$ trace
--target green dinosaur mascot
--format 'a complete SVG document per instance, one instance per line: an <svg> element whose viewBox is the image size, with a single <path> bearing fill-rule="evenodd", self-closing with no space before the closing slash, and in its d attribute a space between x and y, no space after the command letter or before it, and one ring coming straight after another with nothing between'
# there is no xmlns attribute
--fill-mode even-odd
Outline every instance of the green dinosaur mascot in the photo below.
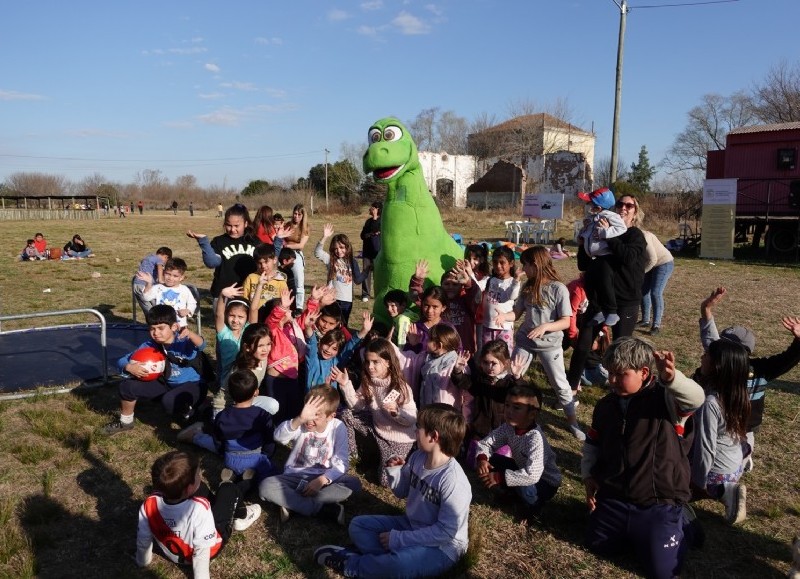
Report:
<svg viewBox="0 0 800 579"><path fill-rule="evenodd" d="M375 315L387 323L389 317L382 299L389 290L398 289L406 291L418 260L425 259L429 264L429 276L425 283L439 284L443 273L453 267L457 259L463 258L463 251L445 229L438 209L424 179L416 145L406 127L396 118L386 118L375 122L368 131L369 146L363 157L363 166L365 174L372 174L376 182L386 184L388 188L381 216L381 250L374 263L375 303Z"/></svg>

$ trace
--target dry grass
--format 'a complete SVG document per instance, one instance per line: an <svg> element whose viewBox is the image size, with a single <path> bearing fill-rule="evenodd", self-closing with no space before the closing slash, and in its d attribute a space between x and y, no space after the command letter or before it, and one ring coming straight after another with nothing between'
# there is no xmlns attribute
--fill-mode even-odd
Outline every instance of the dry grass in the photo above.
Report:
<svg viewBox="0 0 800 579"><path fill-rule="evenodd" d="M147 491L149 465L156 456L175 446L175 430L156 405L139 405L136 430L110 439L97 432L118 407L115 387L109 386L98 390L0 404L0 577L183 577L185 573L160 558L146 571L137 570L128 555L134 546L137 507ZM112 218L91 222L6 222L0 233L0 307L3 314L94 306L119 319L130 318L129 280L142 256L164 243L189 262L188 282L207 289L212 272L202 266L196 243L182 235L188 228L214 235L222 228L213 211L197 212L194 218L161 211L121 220ZM697 510L708 536L704 550L691 553L685 577L744 577L784 575L789 565L789 542L800 527L800 491L792 473L798 472L797 426L800 409L797 394L800 371L795 369L774 385L767 397L766 420L757 440L756 470L747 475L749 518L741 527L730 528L722 521L720 504L699 502ZM607 562L587 553L581 545L586 519L579 473L580 445L565 432L562 415L548 410L541 417L564 474L564 484L537 527L517 523L512 513L496 508L485 490L475 485L471 521L472 547L468 560L453 576L486 577L620 577L636 575L638 569L630 557ZM697 365L700 352L697 323L699 301L716 285L726 285L730 295L718 310L718 324L745 323L758 334L756 355L779 353L791 340L780 324L781 315L796 314L797 268L680 259L667 290L667 310L658 346L676 351L680 368L688 372ZM212 568L218 577L327 577L311 560L312 549L323 543L348 541L345 529L297 517L282 525L268 506L264 517L248 532L236 535ZM98 254L93 260L20 264L14 260L25 239L41 229L54 245L62 245L78 231ZM445 214L447 228L471 240L501 237L503 219L515 217L498 212L453 211ZM391 511L402 505L363 475L373 470L368 456L355 469L365 480L365 492L347 504L348 514ZM340 213L333 218L337 228L356 239L364 218ZM215 456L203 455L203 475L212 486L218 482L220 462ZM579 417L585 424L601 391L589 388L582 396ZM322 281L323 269L311 256L307 282ZM313 217L309 257L326 216ZM556 264L565 281L576 275L572 260ZM572 239L571 222L564 222L560 235ZM206 323L211 321L209 302L202 304ZM664 223L662 235L670 235L675 224ZM288 204L274 207L286 215L291 208ZM4 330L20 325L5 323ZM40 323L65 323L60 319ZM356 314L364 304L355 303Z"/></svg>

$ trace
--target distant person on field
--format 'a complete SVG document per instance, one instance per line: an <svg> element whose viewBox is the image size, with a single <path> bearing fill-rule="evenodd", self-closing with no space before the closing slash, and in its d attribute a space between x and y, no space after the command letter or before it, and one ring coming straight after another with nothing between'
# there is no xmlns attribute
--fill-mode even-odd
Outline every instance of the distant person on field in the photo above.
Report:
<svg viewBox="0 0 800 579"><path fill-rule="evenodd" d="M170 206L172 210L174 215L177 215L178 206L178 202L175 200L174 199Z"/></svg>
<svg viewBox="0 0 800 579"><path fill-rule="evenodd" d="M141 260L134 278L133 287L133 294L144 314L148 312L151 307L151 303L144 298L146 284L139 274L149 274L153 283L164 283L164 266L168 260L172 258L172 251L169 247L162 246L157 249L156 252L148 255Z"/></svg>
<svg viewBox="0 0 800 579"><path fill-rule="evenodd" d="M190 453L171 451L157 459L151 468L152 494L146 498L139 511L135 561L139 567L147 567L152 561L153 544L157 544L164 557L177 564L191 566L194 579L206 579L210 577L209 562L219 554L227 542L233 530L243 531L250 527L261 515L260 504L245 506L240 488L229 482L220 484L215 497L202 481L198 458Z"/></svg>
<svg viewBox="0 0 800 579"><path fill-rule="evenodd" d="M93 253L91 249L86 246L80 235L75 234L70 241L65 244L63 248L63 255L72 258L79 258L93 257Z"/></svg>
<svg viewBox="0 0 800 579"><path fill-rule="evenodd" d="M139 200L137 204L138 210L140 215L144 214L143 213L143 211L144 205L142 200Z"/></svg>
<svg viewBox="0 0 800 579"><path fill-rule="evenodd" d="M37 250L41 255L45 256L45 260L48 255L47 242L42 233L36 233L34 237L34 243Z"/></svg>
<svg viewBox="0 0 800 579"><path fill-rule="evenodd" d="M194 214L193 202L190 201L189 206L189 212L191 218Z"/></svg>
<svg viewBox="0 0 800 579"><path fill-rule="evenodd" d="M224 207L223 206L220 202L217 206L217 216L218 218L222 218L223 216Z"/></svg>
<svg viewBox="0 0 800 579"><path fill-rule="evenodd" d="M19 258L22 262L23 261L46 260L47 258L44 254L40 253L36 247L34 239L28 239L26 243L26 247L23 249Z"/></svg>
<svg viewBox="0 0 800 579"><path fill-rule="evenodd" d="M565 248L566 242L565 238L561 237L554 243L549 250L551 259L556 260L564 259L571 257L571 253Z"/></svg>

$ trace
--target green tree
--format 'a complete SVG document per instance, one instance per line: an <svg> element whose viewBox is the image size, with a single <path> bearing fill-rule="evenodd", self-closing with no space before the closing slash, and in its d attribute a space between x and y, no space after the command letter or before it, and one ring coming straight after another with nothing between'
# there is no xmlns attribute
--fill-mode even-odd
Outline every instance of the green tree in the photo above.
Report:
<svg viewBox="0 0 800 579"><path fill-rule="evenodd" d="M253 180L242 190L240 194L244 197L253 196L264 194L270 189L270 184L265 180Z"/></svg>
<svg viewBox="0 0 800 579"><path fill-rule="evenodd" d="M363 179L363 175L351 161L345 159L327 165L327 175L328 191L331 196L346 199L353 195L358 193ZM317 164L309 170L309 175L306 183L310 185L312 189L320 193L324 193L326 178L324 164Z"/></svg>
<svg viewBox="0 0 800 579"><path fill-rule="evenodd" d="M640 150L637 164L633 162L628 176L627 181L643 194L650 193L650 183L656 170L655 166L650 164L647 150L644 144Z"/></svg>

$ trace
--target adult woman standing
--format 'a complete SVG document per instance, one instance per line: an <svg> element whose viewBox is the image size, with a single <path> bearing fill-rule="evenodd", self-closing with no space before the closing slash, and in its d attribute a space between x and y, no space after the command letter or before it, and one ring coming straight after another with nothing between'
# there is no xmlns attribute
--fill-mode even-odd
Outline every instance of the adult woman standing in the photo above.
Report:
<svg viewBox="0 0 800 579"><path fill-rule="evenodd" d="M611 266L614 272L614 290L617 302L617 310L620 320L613 328L613 339L632 335L641 303L647 245L644 234L638 227L639 203L633 195L624 195L616 201L615 209L628 228L622 235L606 240L612 252ZM601 327L595 324L592 318L599 310L597 304L590 303L581 320L579 335L575 344L567 377L572 389L576 391L593 342ZM584 271L590 258L581 246L578 252L578 269ZM602 218L597 224L605 229L610 224Z"/></svg>
<svg viewBox="0 0 800 579"><path fill-rule="evenodd" d="M305 262L303 250L310 236L310 225L308 221L305 208L303 204L298 204L293 207L292 219L288 227L291 227L291 232L284 240L284 246L294 250L296 254L296 258L292 270L294 276L296 288L295 301L295 308L302 311L304 304L305 291L304 280L304 272Z"/></svg>
<svg viewBox="0 0 800 579"><path fill-rule="evenodd" d="M371 280L373 263L381 248L381 217L382 203L379 201L374 201L369 208L369 217L365 222L360 235L363 242L362 252L363 268L366 277L362 285L362 301L367 302L371 295Z"/></svg>
<svg viewBox="0 0 800 579"><path fill-rule="evenodd" d="M645 276L642 291L641 311L642 315L641 320L637 325L643 328L651 326L650 335L659 335L664 309L664 301L663 294L667 283L674 269L674 258L670 252L652 232L642 229L646 242L647 262L645 266ZM637 209L637 221L640 225L644 219L644 213ZM651 306L652 308L652 321L651 318Z"/></svg>

